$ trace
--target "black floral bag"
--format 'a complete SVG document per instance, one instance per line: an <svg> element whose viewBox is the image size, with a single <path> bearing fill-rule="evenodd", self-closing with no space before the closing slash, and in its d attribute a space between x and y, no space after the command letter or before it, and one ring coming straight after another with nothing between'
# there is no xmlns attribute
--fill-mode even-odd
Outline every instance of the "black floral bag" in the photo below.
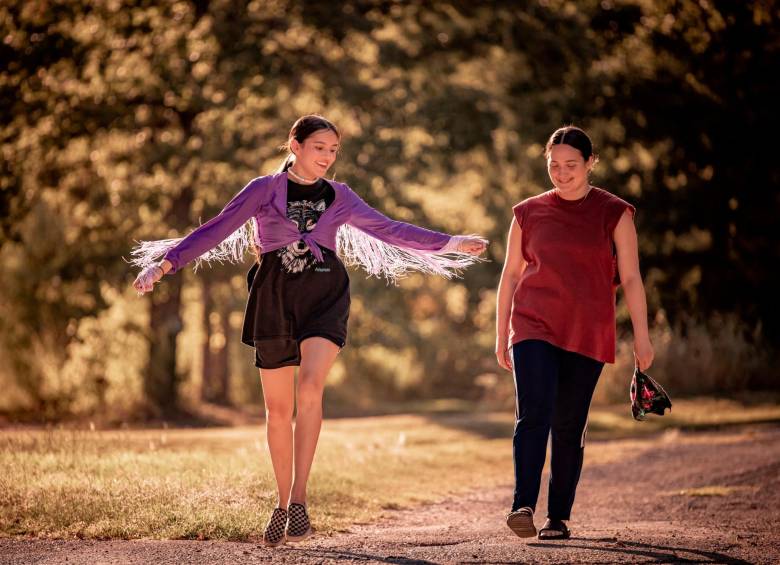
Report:
<svg viewBox="0 0 780 565"><path fill-rule="evenodd" d="M666 408L671 411L672 405L671 401L662 386L648 375L635 368L634 374L630 386L630 391L631 407L633 418L638 421L644 420L646 415L652 413L663 416Z"/></svg>

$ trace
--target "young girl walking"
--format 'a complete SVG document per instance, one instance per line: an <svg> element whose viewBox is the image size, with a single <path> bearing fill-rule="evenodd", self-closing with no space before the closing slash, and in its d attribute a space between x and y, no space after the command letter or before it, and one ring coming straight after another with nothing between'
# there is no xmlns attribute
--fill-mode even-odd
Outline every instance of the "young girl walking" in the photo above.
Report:
<svg viewBox="0 0 780 565"><path fill-rule="evenodd" d="M369 206L345 184L322 178L337 159L341 135L335 125L318 114L300 117L291 128L287 142L288 156L278 173L253 179L212 219L181 239L143 242L134 250L134 264L143 267L133 285L139 293L149 292L164 275L174 273L191 261L239 261L252 246L258 251L258 261L248 273L249 293L241 341L255 348L255 364L259 369L265 403L267 438L278 491L278 502L264 530L264 542L270 546L304 539L314 533L307 509L307 484L322 422L322 399L325 380L341 348L345 345L350 303L349 280L345 264L359 264L372 275L395 279L411 269L449 277L476 261L488 242L477 236L451 236L390 219ZM295 367L299 367L297 389L294 384ZM297 399L295 426L292 418Z"/></svg>
<svg viewBox="0 0 780 565"><path fill-rule="evenodd" d="M637 236L633 223L634 207L603 189L591 186L588 176L596 160L591 141L583 130L570 126L555 130L546 145L547 168L554 188L516 204L509 232L506 259L498 290L496 355L500 366L514 372L516 391L516 422L513 441L515 484L513 504L506 524L521 538L537 535L533 520L549 436L552 432L547 520L539 532L539 539L569 539L568 524L582 465L589 404L604 363L615 362L615 299L618 285L622 286L633 326L635 361L642 372L650 366L654 355L648 332L645 292L639 270Z"/></svg>

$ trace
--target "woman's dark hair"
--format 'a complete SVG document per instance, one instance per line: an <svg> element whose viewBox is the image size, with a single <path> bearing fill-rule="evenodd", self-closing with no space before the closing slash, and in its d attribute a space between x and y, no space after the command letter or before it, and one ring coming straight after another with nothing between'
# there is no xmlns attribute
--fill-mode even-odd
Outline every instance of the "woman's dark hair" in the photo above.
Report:
<svg viewBox="0 0 780 565"><path fill-rule="evenodd" d="M294 162L294 157L290 149L290 143L294 139L299 143L303 143L307 138L316 132L323 130L329 130L334 132L340 140L340 133L337 127L331 122L322 116L315 114L309 114L301 117L297 119L291 128L287 140L280 148L289 152L278 172L286 171Z"/></svg>
<svg viewBox="0 0 780 565"><path fill-rule="evenodd" d="M554 145L558 145L565 144L575 148L582 154L584 160L586 161L592 156L594 156L594 161L598 161L598 157L594 152L592 141L586 133L580 128L573 126L566 126L558 129L551 135L545 147L544 156L548 157Z"/></svg>

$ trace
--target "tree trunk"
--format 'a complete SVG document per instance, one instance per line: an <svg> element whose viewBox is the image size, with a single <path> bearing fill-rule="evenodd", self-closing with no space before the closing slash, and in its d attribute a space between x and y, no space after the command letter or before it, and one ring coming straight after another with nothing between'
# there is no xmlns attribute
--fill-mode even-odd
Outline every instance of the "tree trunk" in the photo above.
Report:
<svg viewBox="0 0 780 565"><path fill-rule="evenodd" d="M203 300L204 306L203 321L205 333L203 348L203 368L201 397L205 401L226 404L228 397L229 363L229 352L228 345L230 308L222 293L218 292L225 283L211 280L211 274L204 276L203 291Z"/></svg>
<svg viewBox="0 0 780 565"><path fill-rule="evenodd" d="M152 294L152 307L150 319L150 346L149 363L145 372L144 385L145 398L152 413L159 416L173 411L177 404L176 341L178 334L182 328L182 321L180 315L182 278L174 275L165 279Z"/></svg>
<svg viewBox="0 0 780 565"><path fill-rule="evenodd" d="M214 376L215 390L214 401L223 404L228 404L230 366L229 359L229 349L228 345L230 337L229 317L230 313L229 305L224 299L219 306L218 329L220 339L219 343L214 343L211 345L218 346L212 352L214 359Z"/></svg>
<svg viewBox="0 0 780 565"><path fill-rule="evenodd" d="M202 319L203 339L201 345L202 364L201 373L201 400L208 402L211 401L213 387L212 378L212 359L210 343L212 333L211 329L210 316L213 310L212 289L211 279L208 273L204 272L201 278L201 284L202 294L201 299L203 310Z"/></svg>
<svg viewBox="0 0 780 565"><path fill-rule="evenodd" d="M176 370L176 339L184 324L180 315L181 303L181 293L183 282L183 272L165 276L151 294L149 361L144 376L144 394L147 405L152 415L159 416L174 412L178 403L178 380ZM189 222L189 211L193 196L192 189L185 187L175 200L166 220L166 225L186 226Z"/></svg>

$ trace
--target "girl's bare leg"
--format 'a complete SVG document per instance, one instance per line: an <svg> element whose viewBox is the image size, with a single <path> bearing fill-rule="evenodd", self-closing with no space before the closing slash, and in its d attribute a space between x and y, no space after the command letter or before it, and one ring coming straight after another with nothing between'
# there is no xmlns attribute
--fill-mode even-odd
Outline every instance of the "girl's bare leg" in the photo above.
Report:
<svg viewBox="0 0 780 565"><path fill-rule="evenodd" d="M278 507L287 509L292 484L293 462L293 434L292 419L294 403L294 375L295 367L285 367L277 369L261 369L260 374L266 410L266 434L278 491Z"/></svg>
<svg viewBox="0 0 780 565"><path fill-rule="evenodd" d="M312 337L301 342L301 363L298 376L297 397L297 411L294 438L294 481L289 501L306 504L306 488L322 423L322 402L325 379L341 348L329 340L319 337Z"/></svg>

